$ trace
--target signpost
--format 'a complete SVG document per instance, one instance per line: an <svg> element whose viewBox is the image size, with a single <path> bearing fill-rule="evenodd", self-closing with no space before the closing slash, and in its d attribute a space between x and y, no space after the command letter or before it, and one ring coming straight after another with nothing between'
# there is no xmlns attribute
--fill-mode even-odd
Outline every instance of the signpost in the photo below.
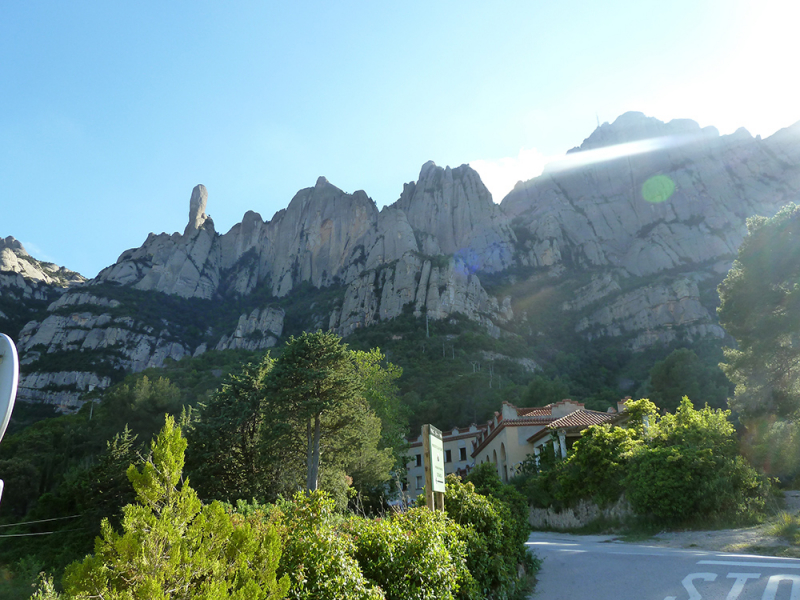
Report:
<svg viewBox="0 0 800 600"><path fill-rule="evenodd" d="M19 366L16 348L13 341L6 334L0 334L0 441L7 428L14 405L19 377ZM0 479L0 498L1 500L4 483Z"/></svg>
<svg viewBox="0 0 800 600"><path fill-rule="evenodd" d="M439 510L444 511L445 477L443 441L441 431L431 425L423 425L422 432L424 463L426 483L425 487L426 495L426 505L432 510Z"/></svg>

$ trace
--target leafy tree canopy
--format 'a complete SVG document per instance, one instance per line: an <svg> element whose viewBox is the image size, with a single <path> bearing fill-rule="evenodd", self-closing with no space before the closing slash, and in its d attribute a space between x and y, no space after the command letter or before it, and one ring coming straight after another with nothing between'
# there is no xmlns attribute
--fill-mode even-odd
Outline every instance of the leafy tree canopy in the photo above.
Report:
<svg viewBox="0 0 800 600"><path fill-rule="evenodd" d="M645 395L661 408L670 412L675 411L681 402L682 397L687 396L697 401L715 408L727 408L727 398L731 391L729 382L717 365L706 365L694 351L686 348L679 348L670 353L664 360L656 362L650 372L650 378L644 389Z"/></svg>
<svg viewBox="0 0 800 600"><path fill-rule="evenodd" d="M772 218L752 217L747 222L749 234L740 247L737 259L719 289L721 304L718 311L721 324L737 341L738 349L725 349L725 364L720 366L736 387L731 407L746 417L768 414L788 416L800 409L800 297L800 207L790 204Z"/></svg>

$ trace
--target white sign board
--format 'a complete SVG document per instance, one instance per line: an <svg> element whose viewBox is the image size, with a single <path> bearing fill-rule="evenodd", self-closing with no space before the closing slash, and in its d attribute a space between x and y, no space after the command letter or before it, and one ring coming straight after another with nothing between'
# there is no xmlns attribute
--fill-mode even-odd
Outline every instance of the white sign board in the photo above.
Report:
<svg viewBox="0 0 800 600"><path fill-rule="evenodd" d="M430 450L430 466L432 486L433 492L445 493L445 480L444 453L442 435L441 431L430 425L430 440L429 444Z"/></svg>

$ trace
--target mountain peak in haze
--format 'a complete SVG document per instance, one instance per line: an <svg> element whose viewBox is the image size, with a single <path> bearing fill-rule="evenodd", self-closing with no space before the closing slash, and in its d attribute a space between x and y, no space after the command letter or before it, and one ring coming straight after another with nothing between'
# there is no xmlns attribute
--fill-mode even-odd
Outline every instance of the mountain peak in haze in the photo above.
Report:
<svg viewBox="0 0 800 600"><path fill-rule="evenodd" d="M578 147L572 148L567 154L616 145L625 143L671 136L698 136L719 137L719 131L714 127L701 128L696 121L689 119L675 119L668 122L663 122L656 118L646 116L643 112L630 111L621 115L612 123L605 122L594 130L590 136Z"/></svg>

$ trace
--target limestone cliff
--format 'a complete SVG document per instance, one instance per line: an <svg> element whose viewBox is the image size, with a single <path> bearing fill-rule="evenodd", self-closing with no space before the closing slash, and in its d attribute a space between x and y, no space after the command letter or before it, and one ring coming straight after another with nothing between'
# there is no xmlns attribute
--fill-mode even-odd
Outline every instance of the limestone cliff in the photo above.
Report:
<svg viewBox="0 0 800 600"><path fill-rule="evenodd" d="M83 283L86 279L79 274L54 264L37 260L28 253L20 242L10 236L4 239L0 237L0 297L4 296L21 300L26 299L47 300L73 286Z"/></svg>
<svg viewBox="0 0 800 600"><path fill-rule="evenodd" d="M513 219L522 263L560 274L594 273L592 284L576 290L565 308L586 311L575 327L588 338L603 336L629 336L631 347L638 349L658 342L724 335L717 322L713 304L701 303L695 281L704 281L712 290L727 272L746 233L745 220L754 214L770 216L786 203L800 199L800 123L765 140L755 139L743 129L724 137L712 128L702 129L689 119L664 123L637 113L625 113L612 124L605 123L561 162L550 166L541 177L518 184L501 205ZM621 283L628 291L619 298ZM665 274L659 283L652 279Z"/></svg>
<svg viewBox="0 0 800 600"><path fill-rule="evenodd" d="M114 377L210 350L262 350L278 344L284 335L305 328L331 328L344 335L406 313L441 320L460 313L496 337L533 335L538 348L560 344L541 329L542 323L556 323L583 343L613 337L635 351L660 344L723 337L714 312L715 287L727 271L746 232L745 221L751 214L772 215L785 203L800 200L800 123L761 141L742 130L727 136L687 120L665 122L628 112L613 123L603 125L540 177L521 183L497 206L473 169L423 165L417 181L406 184L396 203L380 210L364 191L347 194L321 177L268 220L251 211L225 234L219 234L206 211L210 196L202 184L194 188L189 201L189 219L183 233L149 235L141 247L125 251L93 281L69 290L83 278L30 258L13 238L0 242L0 297L37 299L41 306L26 320L18 313L20 352L25 368L21 389L25 398L76 405L86 390L109 385ZM75 369L64 370L54 356L73 356ZM9 308L0 304L0 320Z"/></svg>
<svg viewBox="0 0 800 600"><path fill-rule="evenodd" d="M394 206L404 211L413 229L432 235L442 253L459 256L471 270L488 272L501 271L513 263L515 237L504 212L493 202L490 194L475 171L465 165L454 169L438 167L430 160L422 168L418 182L406 184L400 198Z"/></svg>

